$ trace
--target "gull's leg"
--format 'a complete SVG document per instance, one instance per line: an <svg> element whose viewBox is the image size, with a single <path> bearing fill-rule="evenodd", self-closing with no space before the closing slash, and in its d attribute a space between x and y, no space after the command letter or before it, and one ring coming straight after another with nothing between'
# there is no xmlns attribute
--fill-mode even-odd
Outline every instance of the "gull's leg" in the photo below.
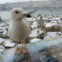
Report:
<svg viewBox="0 0 62 62"><path fill-rule="evenodd" d="M27 48L26 47L26 40L24 40L23 43L22 53L24 54L29 53Z"/></svg>
<svg viewBox="0 0 62 62"><path fill-rule="evenodd" d="M21 54L20 47L19 49L18 44L16 44L16 50L15 54L17 55Z"/></svg>
<svg viewBox="0 0 62 62"><path fill-rule="evenodd" d="M20 45L16 44L17 46L16 53L14 54L25 54L29 53L27 48L26 47L26 43L24 39L23 43L19 44Z"/></svg>
<svg viewBox="0 0 62 62"><path fill-rule="evenodd" d="M17 49L19 50L18 44L16 44Z"/></svg>

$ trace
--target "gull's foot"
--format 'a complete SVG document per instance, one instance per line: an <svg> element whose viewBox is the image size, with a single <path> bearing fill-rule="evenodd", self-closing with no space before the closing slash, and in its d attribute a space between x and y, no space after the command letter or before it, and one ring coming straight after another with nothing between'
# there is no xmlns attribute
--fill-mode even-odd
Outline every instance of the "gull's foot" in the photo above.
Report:
<svg viewBox="0 0 62 62"><path fill-rule="evenodd" d="M17 48L15 53L16 55L23 54L29 54L28 49L26 48Z"/></svg>

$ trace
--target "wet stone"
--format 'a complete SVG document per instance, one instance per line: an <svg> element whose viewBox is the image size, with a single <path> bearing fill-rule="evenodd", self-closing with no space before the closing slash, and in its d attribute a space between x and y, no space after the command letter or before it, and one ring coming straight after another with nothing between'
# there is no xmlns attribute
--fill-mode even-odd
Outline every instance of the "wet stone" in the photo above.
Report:
<svg viewBox="0 0 62 62"><path fill-rule="evenodd" d="M14 55L14 59L13 62L21 62L19 61L23 62L30 58L30 55L28 54L22 54L18 55Z"/></svg>
<svg viewBox="0 0 62 62"><path fill-rule="evenodd" d="M40 62L42 61L38 58L35 58L30 61L32 62Z"/></svg>

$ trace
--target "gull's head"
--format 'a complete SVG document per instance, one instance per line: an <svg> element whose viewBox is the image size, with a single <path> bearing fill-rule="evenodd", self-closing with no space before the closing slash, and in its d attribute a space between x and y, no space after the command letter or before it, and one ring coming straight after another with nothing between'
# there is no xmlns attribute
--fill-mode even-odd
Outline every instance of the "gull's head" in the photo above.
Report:
<svg viewBox="0 0 62 62"><path fill-rule="evenodd" d="M14 8L11 12L12 19L15 20L21 20L26 17L30 17L30 13L29 15L28 12L25 11L21 8Z"/></svg>

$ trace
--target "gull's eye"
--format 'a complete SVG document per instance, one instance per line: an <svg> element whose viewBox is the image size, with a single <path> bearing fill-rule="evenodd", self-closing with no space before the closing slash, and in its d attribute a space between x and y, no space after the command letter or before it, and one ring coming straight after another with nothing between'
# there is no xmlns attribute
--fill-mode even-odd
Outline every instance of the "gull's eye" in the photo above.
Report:
<svg viewBox="0 0 62 62"><path fill-rule="evenodd" d="M20 11L15 11L16 14L20 13L18 12Z"/></svg>

